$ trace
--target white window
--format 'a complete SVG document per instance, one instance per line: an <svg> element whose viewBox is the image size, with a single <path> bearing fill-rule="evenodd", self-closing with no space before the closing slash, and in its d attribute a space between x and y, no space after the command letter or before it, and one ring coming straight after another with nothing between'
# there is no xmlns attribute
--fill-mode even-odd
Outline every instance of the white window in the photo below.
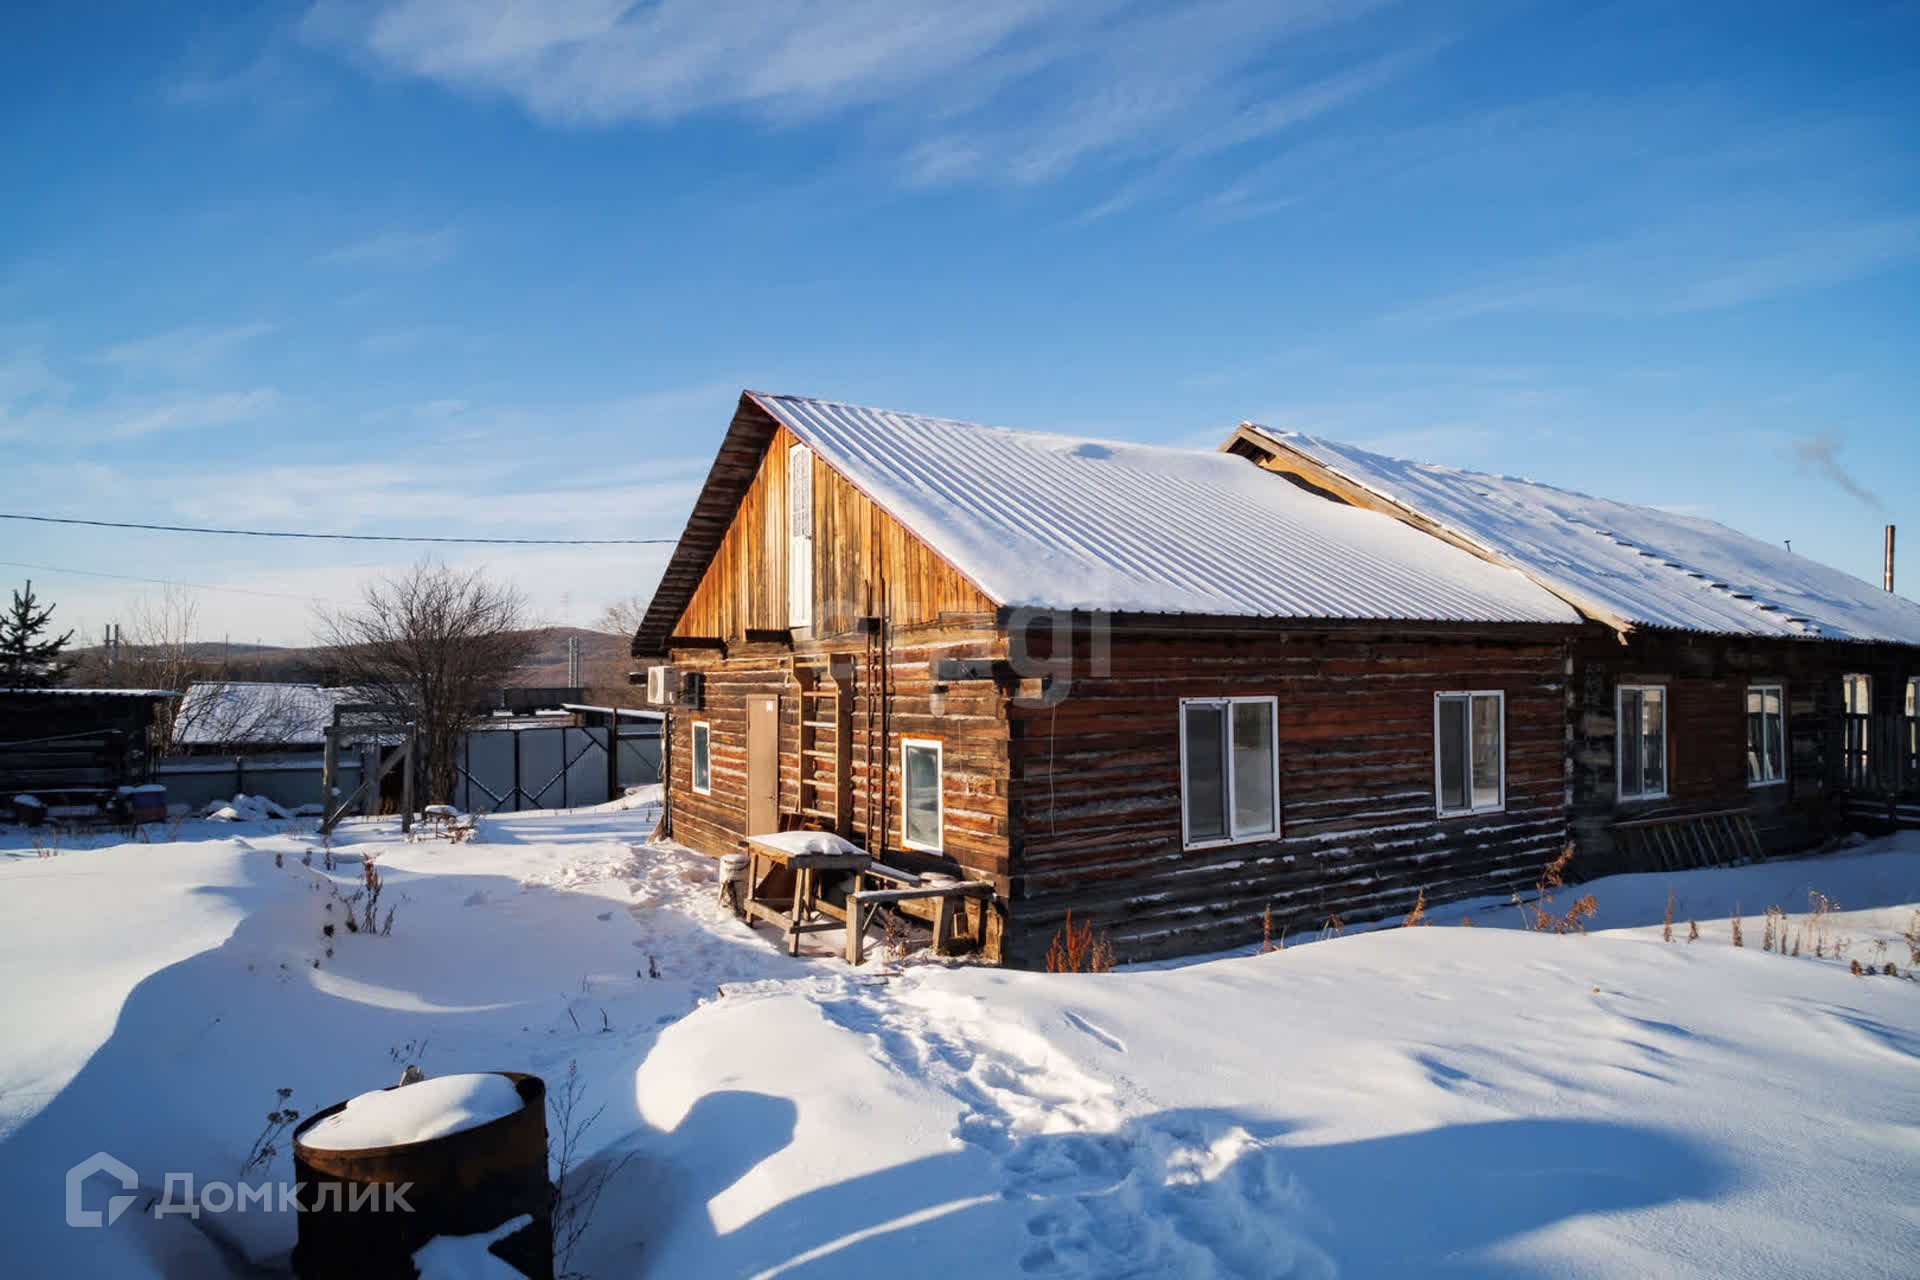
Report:
<svg viewBox="0 0 1920 1280"><path fill-rule="evenodd" d="M1785 778L1785 718L1783 692L1781 685L1750 686L1746 692L1747 764L1750 785L1757 786L1782 782Z"/></svg>
<svg viewBox="0 0 1920 1280"><path fill-rule="evenodd" d="M790 447L788 456L789 608L788 626L796 628L811 626L813 586L813 454L807 446L796 444Z"/></svg>
<svg viewBox="0 0 1920 1280"><path fill-rule="evenodd" d="M697 794L711 794L710 737L710 722L696 721L691 725L692 767L692 787Z"/></svg>
<svg viewBox="0 0 1920 1280"><path fill-rule="evenodd" d="M1460 691L1434 695L1436 811L1442 815L1500 810L1504 805L1504 694L1499 691Z"/></svg>
<svg viewBox="0 0 1920 1280"><path fill-rule="evenodd" d="M943 749L939 740L906 738L902 740L901 763L903 782L902 842L905 848L935 852L942 850L944 812L942 791Z"/></svg>
<svg viewBox="0 0 1920 1280"><path fill-rule="evenodd" d="M1843 678L1843 765L1847 786L1854 788L1865 788L1871 785L1870 721L1872 701L1871 678L1864 674L1847 674Z"/></svg>
<svg viewBox="0 0 1920 1280"><path fill-rule="evenodd" d="M1620 685L1617 689L1617 785L1619 797L1625 799L1658 798L1667 795L1668 775L1666 688L1658 685Z"/></svg>
<svg viewBox="0 0 1920 1280"><path fill-rule="evenodd" d="M1905 700L1906 763L1907 777L1906 785L1910 788L1920 784L1920 677L1910 677L1906 683Z"/></svg>
<svg viewBox="0 0 1920 1280"><path fill-rule="evenodd" d="M1278 835L1279 827L1277 740L1277 697L1182 699L1180 706L1183 846L1193 848Z"/></svg>

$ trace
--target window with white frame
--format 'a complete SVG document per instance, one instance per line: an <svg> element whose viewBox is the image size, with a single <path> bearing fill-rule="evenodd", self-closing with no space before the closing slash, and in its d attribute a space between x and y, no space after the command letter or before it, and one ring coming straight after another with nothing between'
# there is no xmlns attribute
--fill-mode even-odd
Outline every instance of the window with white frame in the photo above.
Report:
<svg viewBox="0 0 1920 1280"><path fill-rule="evenodd" d="M696 721L691 724L691 769L693 790L700 794L711 794L710 737L710 722Z"/></svg>
<svg viewBox="0 0 1920 1280"><path fill-rule="evenodd" d="M1910 788L1920 784L1920 677L1910 677L1906 682L1904 712L1905 716L1906 784Z"/></svg>
<svg viewBox="0 0 1920 1280"><path fill-rule="evenodd" d="M1499 691L1465 691L1436 693L1434 706L1436 811L1441 815L1494 811L1504 806L1504 693Z"/></svg>
<svg viewBox="0 0 1920 1280"><path fill-rule="evenodd" d="M788 451L788 518L789 546L788 565L789 605L788 626L796 628L811 626L813 586L813 453L806 445L794 444Z"/></svg>
<svg viewBox="0 0 1920 1280"><path fill-rule="evenodd" d="M1843 677L1843 768L1847 785L1852 788L1868 788L1871 782L1870 722L1872 701L1871 678L1864 674L1848 674Z"/></svg>
<svg viewBox="0 0 1920 1280"><path fill-rule="evenodd" d="M942 744L939 740L906 738L902 740L901 761L903 785L902 839L903 847L940 853L943 839Z"/></svg>
<svg viewBox="0 0 1920 1280"><path fill-rule="evenodd" d="M1668 790L1668 725L1666 688L1658 685L1620 685L1617 689L1617 788L1620 799L1663 798Z"/></svg>
<svg viewBox="0 0 1920 1280"><path fill-rule="evenodd" d="M1277 739L1277 697L1184 698L1180 705L1181 786L1183 846L1190 848L1241 841L1279 834Z"/></svg>
<svg viewBox="0 0 1920 1280"><path fill-rule="evenodd" d="M1777 685L1749 686L1746 692L1747 764L1750 785L1757 786L1785 781L1786 755L1785 712L1782 686Z"/></svg>

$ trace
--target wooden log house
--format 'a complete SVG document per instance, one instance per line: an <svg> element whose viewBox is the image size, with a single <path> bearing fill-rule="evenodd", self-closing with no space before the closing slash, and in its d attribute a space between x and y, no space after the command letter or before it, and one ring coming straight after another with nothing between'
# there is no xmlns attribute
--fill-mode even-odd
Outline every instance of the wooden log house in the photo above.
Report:
<svg viewBox="0 0 1920 1280"><path fill-rule="evenodd" d="M1328 501L1382 512L1488 561L1514 567L1580 610L1587 621L1575 643L1567 699L1571 821L1583 873L1667 868L1808 847L1842 830L1920 825L1920 605L1801 556L1703 519L1577 494L1524 480L1406 462L1309 436L1245 424L1222 445Z"/></svg>
<svg viewBox="0 0 1920 1280"><path fill-rule="evenodd" d="M670 700L666 767L672 835L709 856L738 852L747 837L803 823L835 831L894 867L944 871L993 886L983 932L992 959L1037 967L1068 913L1106 934L1123 960L1200 951L1257 940L1269 918L1275 934L1408 911L1420 889L1436 901L1528 882L1567 840L1566 682L1582 622L1571 606L1518 573L1370 510L1335 507L1233 456L1041 435L761 393L743 394L695 508L632 646Z"/></svg>

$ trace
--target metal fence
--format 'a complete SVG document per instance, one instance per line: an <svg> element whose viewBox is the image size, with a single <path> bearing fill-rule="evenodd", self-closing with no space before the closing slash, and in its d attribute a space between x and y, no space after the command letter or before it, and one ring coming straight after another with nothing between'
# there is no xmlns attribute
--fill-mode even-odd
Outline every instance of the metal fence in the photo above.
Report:
<svg viewBox="0 0 1920 1280"><path fill-rule="evenodd" d="M153 766L153 780L167 787L168 804L184 804L197 811L215 800L229 800L237 794L264 796L291 810L321 802L322 757L318 755L274 755L260 756L173 756ZM358 785L362 761L350 756L341 760L342 785L349 790Z"/></svg>

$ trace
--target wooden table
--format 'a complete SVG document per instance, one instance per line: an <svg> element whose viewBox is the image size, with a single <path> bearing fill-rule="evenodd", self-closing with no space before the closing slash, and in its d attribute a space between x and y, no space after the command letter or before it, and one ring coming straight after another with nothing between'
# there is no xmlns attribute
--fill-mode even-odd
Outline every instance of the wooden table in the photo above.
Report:
<svg viewBox="0 0 1920 1280"><path fill-rule="evenodd" d="M798 955L801 934L842 928L846 912L819 897L821 874L833 872L864 872L873 859L863 851L793 853L781 844L749 836L745 841L749 858L749 879L745 907L749 923L760 917L776 923L787 936L790 955ZM781 868L792 874L791 900L777 888L768 893L762 886Z"/></svg>

